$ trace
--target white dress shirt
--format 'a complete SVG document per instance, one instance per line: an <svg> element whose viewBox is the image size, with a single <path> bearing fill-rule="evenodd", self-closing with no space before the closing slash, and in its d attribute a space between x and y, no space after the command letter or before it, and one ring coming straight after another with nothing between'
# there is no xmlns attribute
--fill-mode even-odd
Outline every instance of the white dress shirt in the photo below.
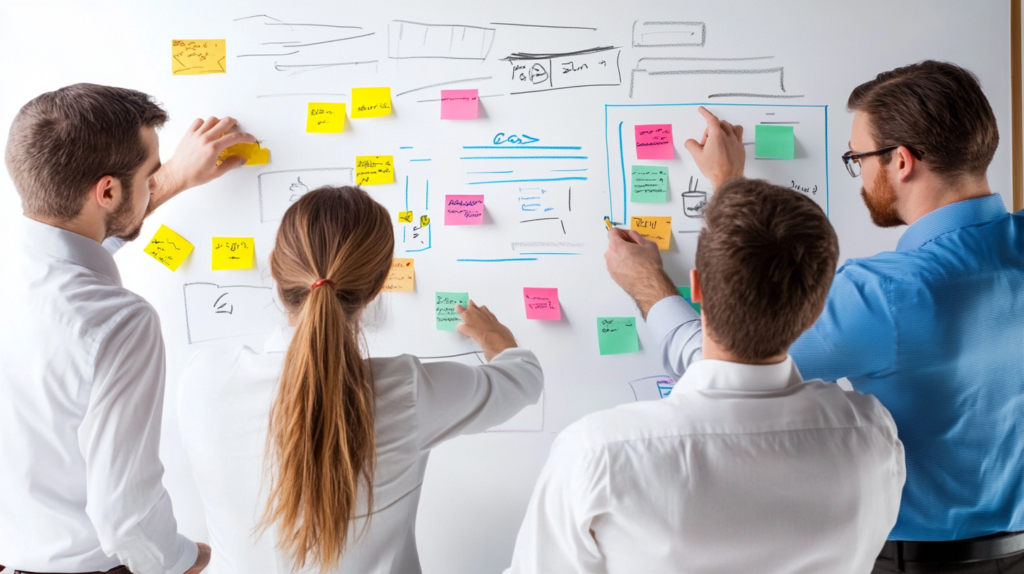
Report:
<svg viewBox="0 0 1024 574"><path fill-rule="evenodd" d="M11 268L12 297L0 303L0 514L0 563L10 568L38 572L104 571L124 564L137 574L163 573L181 574L195 562L198 547L178 533L169 497L163 486L159 447L165 376L165 355L158 314L144 299L123 288L111 253L91 239L26 218Z"/></svg>
<svg viewBox="0 0 1024 574"><path fill-rule="evenodd" d="M903 450L890 415L876 399L818 381L804 382L789 357L779 364L758 366L708 360L693 363L666 399L624 405L588 415L562 432L555 442L532 497L516 543L511 574L575 573L868 573L896 519L905 475Z"/></svg>
<svg viewBox="0 0 1024 574"><path fill-rule="evenodd" d="M430 449L457 435L480 432L506 421L527 405L537 402L543 387L543 374L534 353L514 347L503 352L486 365L472 366L451 362L422 363L411 355L370 359L374 381L377 465L374 483L374 503L368 527L357 541L353 535L366 527L367 506L363 497L357 505L357 520L350 525L350 543L334 573L410 574L420 572L414 529L421 487ZM292 330L286 328L274 333L261 353L246 347L205 349L197 352L183 371L180 395L181 430L205 511L213 554L209 574L291 574L293 565L275 549L276 539L273 527L261 536L255 532L267 501L265 454L270 410L275 399Z"/></svg>

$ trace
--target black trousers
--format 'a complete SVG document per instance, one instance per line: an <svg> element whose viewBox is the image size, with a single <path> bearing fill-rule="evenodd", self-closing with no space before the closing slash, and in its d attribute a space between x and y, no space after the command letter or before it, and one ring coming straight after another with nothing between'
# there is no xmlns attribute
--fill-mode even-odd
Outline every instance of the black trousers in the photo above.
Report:
<svg viewBox="0 0 1024 574"><path fill-rule="evenodd" d="M939 563L920 563L906 562L902 571L911 574L923 573L938 574L1024 574L1024 553L1019 553L1012 556L966 563L955 563L951 564ZM876 574L899 572L893 560L878 558L871 573Z"/></svg>

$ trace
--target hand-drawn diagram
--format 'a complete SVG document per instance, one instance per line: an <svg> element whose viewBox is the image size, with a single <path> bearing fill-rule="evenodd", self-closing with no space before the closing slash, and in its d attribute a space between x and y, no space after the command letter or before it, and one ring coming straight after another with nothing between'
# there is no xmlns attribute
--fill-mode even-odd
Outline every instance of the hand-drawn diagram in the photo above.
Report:
<svg viewBox="0 0 1024 574"><path fill-rule="evenodd" d="M473 60L483 60L487 58L494 40L495 29L476 26L429 24L400 20L394 20L388 24L388 56L392 59L408 59L427 58Z"/></svg>
<svg viewBox="0 0 1024 574"><path fill-rule="evenodd" d="M691 218L701 218L706 210L708 196L708 192L698 190L699 180L691 176L687 191L682 193L684 216Z"/></svg>
<svg viewBox="0 0 1024 574"><path fill-rule="evenodd" d="M519 223L529 225L529 231L534 238L544 238L545 235L550 236L566 235L566 217L571 211L571 202L572 190L571 186L557 186L553 184L542 187L520 187L515 197L521 217Z"/></svg>
<svg viewBox="0 0 1024 574"><path fill-rule="evenodd" d="M674 47L703 47L706 42L706 26L704 22L645 21L638 20L633 22L632 33L632 47L651 47L655 48Z"/></svg>
<svg viewBox="0 0 1024 574"><path fill-rule="evenodd" d="M757 56L738 58L668 57L641 57L631 72L629 98L643 90L649 92L670 90L675 87L677 93L684 89L688 95L711 98L734 97L753 97L779 99L803 98L801 94L788 93L785 86L784 66L766 66L760 61L771 60L775 56ZM675 84L670 80L678 80Z"/></svg>
<svg viewBox="0 0 1024 574"><path fill-rule="evenodd" d="M346 52L339 51L350 41L374 36L376 32L363 32L361 26L345 25L321 22L287 22L266 14L256 14L233 19L254 32L261 41L242 49L236 58L266 58L272 61L275 71L296 75L329 68L369 66L375 71L378 60L344 61Z"/></svg>
<svg viewBox="0 0 1024 574"><path fill-rule="evenodd" d="M188 283L183 286L188 344L235 337L266 334L285 323L285 316L275 301L273 289L269 287L246 285L220 285L204 282Z"/></svg>
<svg viewBox="0 0 1024 574"><path fill-rule="evenodd" d="M351 185L353 181L353 168L313 168L306 169L274 171L261 173L257 180L261 222L278 221L292 204L308 192L323 186L338 186Z"/></svg>
<svg viewBox="0 0 1024 574"><path fill-rule="evenodd" d="M629 382L633 394L636 401L646 401L663 399L670 395L676 383L669 375L657 375L634 380Z"/></svg>
<svg viewBox="0 0 1024 574"><path fill-rule="evenodd" d="M511 94L518 94L584 87L621 85L621 74L619 66L620 49L612 45L573 52L544 54L514 53L504 58L510 65Z"/></svg>

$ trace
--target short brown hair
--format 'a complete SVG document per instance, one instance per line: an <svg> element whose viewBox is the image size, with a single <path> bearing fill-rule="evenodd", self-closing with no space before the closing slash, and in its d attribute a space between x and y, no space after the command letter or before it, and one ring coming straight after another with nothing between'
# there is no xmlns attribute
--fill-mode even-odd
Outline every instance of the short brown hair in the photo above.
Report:
<svg viewBox="0 0 1024 574"><path fill-rule="evenodd" d="M764 181L738 178L729 181L716 191L706 210L705 225L698 239L696 262L703 299L703 310L709 336L742 361L757 362L783 353L810 324L825 301L836 267L839 247L834 230L819 206L802 194Z"/></svg>
<svg viewBox="0 0 1024 574"><path fill-rule="evenodd" d="M145 127L160 128L167 120L169 115L148 95L135 90L81 83L42 94L23 106L13 121L9 134L5 157L7 168L22 199L25 215L48 217L66 221L76 217L84 205L87 190L103 176L118 178L126 187L147 158L147 152L140 130Z"/></svg>
<svg viewBox="0 0 1024 574"><path fill-rule="evenodd" d="M950 63L929 60L878 74L875 79L856 87L849 97L848 108L852 111L862 111L868 115L875 145L879 148L902 145L923 154L920 159L935 173L952 178L967 175L984 175L1000 141L995 117L977 78L972 72ZM892 156L890 152L882 156L882 163L888 163Z"/></svg>

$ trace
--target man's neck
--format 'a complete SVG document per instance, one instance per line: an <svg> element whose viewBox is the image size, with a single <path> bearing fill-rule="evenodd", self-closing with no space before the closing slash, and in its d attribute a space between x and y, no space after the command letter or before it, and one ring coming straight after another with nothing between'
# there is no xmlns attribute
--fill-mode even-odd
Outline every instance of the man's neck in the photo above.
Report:
<svg viewBox="0 0 1024 574"><path fill-rule="evenodd" d="M774 356L755 362L744 360L726 349L718 343L710 336L705 324L703 330L702 355L702 359L723 361L742 364L757 365L767 365L780 363L786 359L788 355L788 349Z"/></svg>
<svg viewBox="0 0 1024 574"><path fill-rule="evenodd" d="M28 216L29 218L44 224L59 228L82 236L93 240L101 244L106 239L105 234L106 229L103 224L98 225L93 222L90 222L81 216L71 220L60 220L38 216Z"/></svg>
<svg viewBox="0 0 1024 574"><path fill-rule="evenodd" d="M941 179L934 176L914 182L914 188L906 195L907 200L899 206L900 215L907 225L911 225L925 215L948 205L962 201L988 196L992 193L986 177L966 177L950 182Z"/></svg>

